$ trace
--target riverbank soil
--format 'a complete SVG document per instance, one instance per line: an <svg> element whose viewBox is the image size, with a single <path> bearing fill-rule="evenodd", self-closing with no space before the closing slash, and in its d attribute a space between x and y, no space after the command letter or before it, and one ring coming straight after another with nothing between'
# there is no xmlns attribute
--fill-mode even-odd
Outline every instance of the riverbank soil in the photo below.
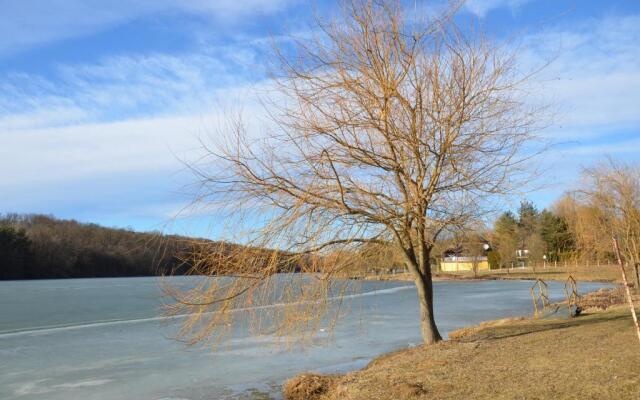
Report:
<svg viewBox="0 0 640 400"><path fill-rule="evenodd" d="M520 318L496 321L452 332L449 340L432 346L422 346L385 355L371 362L367 368L342 376L300 375L285 384L284 395L289 400L425 399L640 399L640 348L628 308L623 305L612 305L603 310L589 308L583 316L570 319L530 319Z"/></svg>

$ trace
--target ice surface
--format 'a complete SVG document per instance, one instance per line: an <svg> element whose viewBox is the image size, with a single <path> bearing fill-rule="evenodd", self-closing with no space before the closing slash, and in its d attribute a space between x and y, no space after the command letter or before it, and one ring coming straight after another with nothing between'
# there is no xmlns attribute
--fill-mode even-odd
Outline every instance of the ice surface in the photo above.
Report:
<svg viewBox="0 0 640 400"><path fill-rule="evenodd" d="M415 290L406 282L363 282L362 294L350 295L351 304L329 343L319 339L319 345L302 352L290 352L275 345L272 337L256 337L240 331L232 341L212 353L209 349L185 346L171 338L171 324L164 323L159 315L161 293L158 278L114 278L40 281L0 282L0 399L96 399L185 400L251 398L252 393L267 392L277 399L282 381L302 371L337 372L363 367L370 359L382 353L419 344L418 311ZM530 282L514 281L481 281L477 282L435 282L436 316L442 333L481 321L531 313ZM562 299L562 284L553 282L549 285L552 299ZM580 283L581 292L597 289L606 285ZM327 332L320 331L318 337L328 339Z"/></svg>

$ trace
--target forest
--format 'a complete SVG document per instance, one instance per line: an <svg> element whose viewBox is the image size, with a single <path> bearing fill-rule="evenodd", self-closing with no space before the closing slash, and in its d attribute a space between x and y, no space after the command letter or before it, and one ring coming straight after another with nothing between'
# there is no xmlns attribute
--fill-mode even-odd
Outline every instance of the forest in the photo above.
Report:
<svg viewBox="0 0 640 400"><path fill-rule="evenodd" d="M109 228L90 223L81 223L74 220L62 220L49 215L29 214L0 214L0 280L145 276L168 275L202 275L201 264L214 258L216 266L215 275L234 274L229 268L231 255L240 245L226 242L151 232L138 232L126 229ZM243 246L243 251L255 260L277 259L273 273L299 270L300 266L291 261L291 254L266 249ZM306 261L296 256L297 262Z"/></svg>
<svg viewBox="0 0 640 400"><path fill-rule="evenodd" d="M7 214L0 216L0 280L19 279L73 278L88 277L145 276L184 272L184 260L180 255L187 252L194 239L157 233L142 233L124 229L107 228L94 224L81 223L73 220L63 220L45 215L29 215Z"/></svg>

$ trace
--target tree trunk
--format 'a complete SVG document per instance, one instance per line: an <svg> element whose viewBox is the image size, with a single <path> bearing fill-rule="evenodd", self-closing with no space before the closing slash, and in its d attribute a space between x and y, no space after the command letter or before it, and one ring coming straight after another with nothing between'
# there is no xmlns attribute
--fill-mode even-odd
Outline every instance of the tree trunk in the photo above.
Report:
<svg viewBox="0 0 640 400"><path fill-rule="evenodd" d="M417 274L415 280L420 308L421 335L422 335L424 344L432 344L442 340L441 336L436 325L433 309L433 289L431 271L428 261L422 273Z"/></svg>

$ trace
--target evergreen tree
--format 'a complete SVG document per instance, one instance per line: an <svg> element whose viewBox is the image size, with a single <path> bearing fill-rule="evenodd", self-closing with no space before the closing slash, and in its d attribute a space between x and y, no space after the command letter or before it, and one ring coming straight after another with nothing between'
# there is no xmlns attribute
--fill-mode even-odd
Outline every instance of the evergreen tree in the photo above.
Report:
<svg viewBox="0 0 640 400"><path fill-rule="evenodd" d="M540 215L539 224L539 232L542 239L546 244L548 256L550 261L559 261L561 256L574 248L574 241L568 225L564 218L544 209Z"/></svg>
<svg viewBox="0 0 640 400"><path fill-rule="evenodd" d="M518 228L519 244L523 249L527 247L526 244L530 237L536 233L538 225L539 213L533 203L528 201L522 201L518 211Z"/></svg>

